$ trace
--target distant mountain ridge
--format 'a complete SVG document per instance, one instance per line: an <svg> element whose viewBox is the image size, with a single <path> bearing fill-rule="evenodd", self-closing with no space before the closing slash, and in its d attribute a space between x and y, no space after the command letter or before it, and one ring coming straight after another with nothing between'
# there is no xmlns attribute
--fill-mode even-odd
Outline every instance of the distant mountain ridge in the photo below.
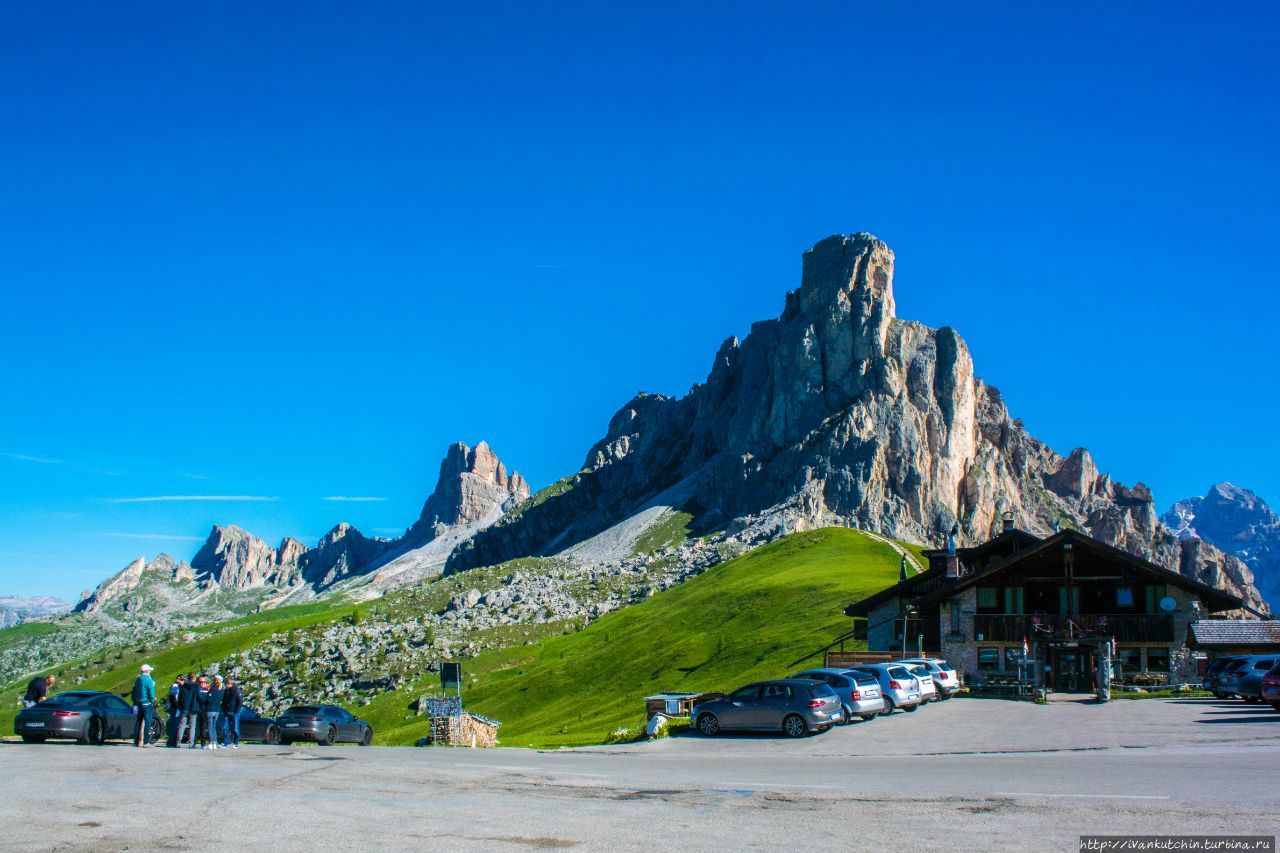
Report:
<svg viewBox="0 0 1280 853"><path fill-rule="evenodd" d="M72 604L57 598L46 596L0 596L0 628L10 628L32 619L57 615L71 610Z"/></svg>
<svg viewBox="0 0 1280 853"><path fill-rule="evenodd" d="M1259 593L1270 603L1280 603L1280 517L1256 493L1224 481L1209 488L1204 496L1188 498L1176 502L1161 518L1181 539L1202 539L1241 559L1251 568Z"/></svg>
<svg viewBox="0 0 1280 853"><path fill-rule="evenodd" d="M635 557L638 543L656 529L682 549L689 534L713 534L746 548L794 532L828 526L854 527L896 539L938 545L954 526L962 543L979 543L1000 529L1002 516L1010 513L1019 527L1044 536L1060 525L1076 528L1113 545L1241 596L1248 609L1267 611L1248 564L1207 538L1177 535L1161 521L1147 486L1121 484L1102 472L1084 447L1062 456L1033 436L1009 412L997 389L977 376L965 341L951 327L933 328L895 317L892 250L871 234L829 236L802 254L800 287L786 294L781 316L754 324L746 339L727 338L716 353L706 379L680 398L640 393L611 417L605 434L588 452L580 470L531 496L522 476L508 471L486 445L453 445L442 461L439 478L417 521L396 539L368 538L347 524L334 527L313 549L288 538L277 549L235 526L216 527L190 565L165 562L153 573L203 594L212 589L265 590L264 607L340 589L364 595L443 571L452 573L526 557L558 556L588 566ZM136 561L81 602L77 608L92 612L154 571ZM695 541L671 559L689 560L709 543Z"/></svg>
<svg viewBox="0 0 1280 853"><path fill-rule="evenodd" d="M141 556L91 591L86 589L75 609L88 614L108 610L125 613L135 609L147 583L159 583L173 606L200 600L213 591L236 592L253 590L268 593L263 603L268 606L318 595L340 584L357 582L378 571L380 581L406 582L443 567L443 558L414 560L416 554L438 540L454 541L499 518L503 512L529 497L529 485L517 471L508 475L506 467L483 440L473 448L460 441L450 446L443 460L435 489L425 502L420 517L400 538L370 538L348 523L339 523L312 547L287 536L277 549L237 525L215 525L190 564L163 553L149 562Z"/></svg>

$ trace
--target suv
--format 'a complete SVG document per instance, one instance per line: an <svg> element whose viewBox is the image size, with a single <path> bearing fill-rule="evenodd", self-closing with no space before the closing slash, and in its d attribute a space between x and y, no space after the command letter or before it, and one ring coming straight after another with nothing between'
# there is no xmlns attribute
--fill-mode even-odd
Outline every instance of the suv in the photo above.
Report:
<svg viewBox="0 0 1280 853"><path fill-rule="evenodd" d="M1209 688L1216 698L1223 699L1231 697L1235 692L1229 687L1234 684L1233 675L1247 664L1249 656L1233 656L1225 661L1222 667L1208 679L1209 683Z"/></svg>
<svg viewBox="0 0 1280 853"><path fill-rule="evenodd" d="M713 736L729 730L781 731L789 737L798 738L814 732L824 732L844 720L840 699L828 684L809 680L785 679L749 684L726 696L698 704L690 712L694 728L703 736Z"/></svg>
<svg viewBox="0 0 1280 853"><path fill-rule="evenodd" d="M1270 655L1252 655L1243 659L1243 664L1233 667L1219 679L1219 689L1236 695L1247 703L1254 704L1261 700L1262 679L1276 665L1278 658L1274 653Z"/></svg>
<svg viewBox="0 0 1280 853"><path fill-rule="evenodd" d="M879 663L855 667L854 671L870 674L878 680L885 703L884 714L888 715L898 708L908 712L915 712L923 700L919 681L905 665L893 663Z"/></svg>
<svg viewBox="0 0 1280 853"><path fill-rule="evenodd" d="M959 678L953 667L946 660L938 658L916 658L912 659L905 659L903 663L924 666L930 670L937 694L937 698L943 700L951 698L960 688Z"/></svg>
<svg viewBox="0 0 1280 853"><path fill-rule="evenodd" d="M877 679L868 674L840 668L819 668L798 673L791 678L821 681L829 685L836 693L842 704L844 717L843 724L850 723L855 715L865 721L870 721L884 711L885 706Z"/></svg>
<svg viewBox="0 0 1280 853"><path fill-rule="evenodd" d="M1217 658L1210 662L1205 672L1202 685L1204 689L1212 692L1216 691L1215 684L1217 678L1226 667L1240 658L1238 656L1226 656ZM1225 695L1217 697L1225 699Z"/></svg>

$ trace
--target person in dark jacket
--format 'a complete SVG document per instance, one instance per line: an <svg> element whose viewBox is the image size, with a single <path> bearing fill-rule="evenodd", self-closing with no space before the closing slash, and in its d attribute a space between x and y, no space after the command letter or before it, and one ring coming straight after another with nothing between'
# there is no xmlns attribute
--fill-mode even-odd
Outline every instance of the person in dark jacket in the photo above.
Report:
<svg viewBox="0 0 1280 853"><path fill-rule="evenodd" d="M201 747L207 748L208 741L206 732L207 712L210 692L209 683L206 676L201 675L197 678L196 687L192 695L191 704L193 719L193 733L190 748L196 748L196 740L199 739Z"/></svg>
<svg viewBox="0 0 1280 853"><path fill-rule="evenodd" d="M52 674L48 676L38 676L30 681L23 702L24 708L29 708L44 701L47 697L48 691L54 684L56 679Z"/></svg>
<svg viewBox="0 0 1280 853"><path fill-rule="evenodd" d="M239 723L239 717L244 704L241 690L232 678L227 678L222 703L222 737L220 742L223 747L230 745L232 749L238 749L240 736Z"/></svg>
<svg viewBox="0 0 1280 853"><path fill-rule="evenodd" d="M182 714L181 703L181 695L186 682L186 675L178 674L173 684L169 689L166 700L166 706L168 715L167 722L167 746L173 748L177 746L179 738L179 728Z"/></svg>
<svg viewBox="0 0 1280 853"><path fill-rule="evenodd" d="M219 749L218 741L219 737L219 722L223 700L225 692L223 678L219 675L215 675L204 704L204 710L205 730L208 736L207 749Z"/></svg>
<svg viewBox="0 0 1280 853"><path fill-rule="evenodd" d="M179 746L186 744L194 748L198 729L199 715L196 703L198 688L197 680L194 673L188 673L179 693L179 708L181 715L181 722L179 730L178 741Z"/></svg>

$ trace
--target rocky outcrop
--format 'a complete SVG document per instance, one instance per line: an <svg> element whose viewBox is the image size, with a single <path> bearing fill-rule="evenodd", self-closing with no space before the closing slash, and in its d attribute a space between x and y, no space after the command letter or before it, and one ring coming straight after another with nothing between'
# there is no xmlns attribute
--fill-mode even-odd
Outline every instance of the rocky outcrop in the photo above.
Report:
<svg viewBox="0 0 1280 853"><path fill-rule="evenodd" d="M119 572L100 583L96 589L82 596L82 600L73 608L78 612L92 613L112 602L126 599L148 580L174 585L190 585L194 580L193 568L184 561L176 561L167 554L162 553L149 563L145 557L138 557Z"/></svg>
<svg viewBox="0 0 1280 853"><path fill-rule="evenodd" d="M1270 604L1280 603L1280 517L1257 495L1249 490L1224 482L1211 487L1204 496L1185 499L1175 503L1162 517L1163 522L1182 539L1187 550L1200 551L1203 547L1186 543L1203 540L1243 562L1251 572L1259 593Z"/></svg>
<svg viewBox="0 0 1280 853"><path fill-rule="evenodd" d="M484 441L471 448L461 441L451 445L442 461L435 489L425 502L419 519L410 532L410 537L422 541L435 538L446 528L495 520L501 514L530 496L528 484L517 471L509 475L505 466Z"/></svg>
<svg viewBox="0 0 1280 853"><path fill-rule="evenodd" d="M300 560L301 580L316 591L321 591L346 578L361 571L363 567L369 565L388 549L390 543L386 540L370 539L349 524L343 523L336 526L320 540L316 547L306 552Z"/></svg>
<svg viewBox="0 0 1280 853"><path fill-rule="evenodd" d="M284 540L279 551L269 546L266 542L235 525L214 526L204 545L192 561L198 583L204 588L218 587L230 590L240 590L267 585L283 585L296 574L301 557L289 539Z"/></svg>
<svg viewBox="0 0 1280 853"><path fill-rule="evenodd" d="M824 239L803 255L800 289L787 294L780 317L754 324L746 340L727 339L716 354L706 381L681 398L640 394L614 415L603 438L588 452L582 471L558 489L480 533L454 551L448 565L453 571L521 556L558 553L635 513L656 495L678 485L689 494L685 507L701 528L731 527L775 507L787 508L779 533L827 524L845 524L912 541L936 544L956 524L963 542L978 542L999 531L1001 514L1012 511L1021 527L1046 534L1056 525L1070 525L1175 569L1187 562L1175 537L1160 523L1145 485L1126 486L1101 473L1085 449L1062 457L1026 431L1008 411L997 389L977 378L966 343L952 328L933 329L894 317L893 252L873 235L861 233ZM1259 603L1243 572L1223 572L1222 585ZM1207 563L1216 561L1198 553L1190 559Z"/></svg>

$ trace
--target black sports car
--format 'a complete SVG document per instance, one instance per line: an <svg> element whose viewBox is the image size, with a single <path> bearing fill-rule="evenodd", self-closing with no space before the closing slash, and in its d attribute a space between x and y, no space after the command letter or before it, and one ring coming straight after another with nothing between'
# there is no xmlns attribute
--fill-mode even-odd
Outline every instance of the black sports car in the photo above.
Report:
<svg viewBox="0 0 1280 853"><path fill-rule="evenodd" d="M337 742L354 742L367 747L372 743L373 732L370 724L356 718L340 707L328 705L294 706L277 718L282 744L289 744L296 740L310 740L322 745L331 745Z"/></svg>
<svg viewBox="0 0 1280 853"><path fill-rule="evenodd" d="M259 741L265 744L280 744L280 728L275 719L262 716L248 706L243 706L239 719L240 737L242 741Z"/></svg>
<svg viewBox="0 0 1280 853"><path fill-rule="evenodd" d="M34 706L23 710L15 717L14 730L27 743L42 742L51 738L70 738L84 744L101 744L110 739L134 740L137 720L131 705L120 697L108 692L94 691L66 691L58 694ZM163 734L164 722L156 716L147 734L147 743L154 743Z"/></svg>

